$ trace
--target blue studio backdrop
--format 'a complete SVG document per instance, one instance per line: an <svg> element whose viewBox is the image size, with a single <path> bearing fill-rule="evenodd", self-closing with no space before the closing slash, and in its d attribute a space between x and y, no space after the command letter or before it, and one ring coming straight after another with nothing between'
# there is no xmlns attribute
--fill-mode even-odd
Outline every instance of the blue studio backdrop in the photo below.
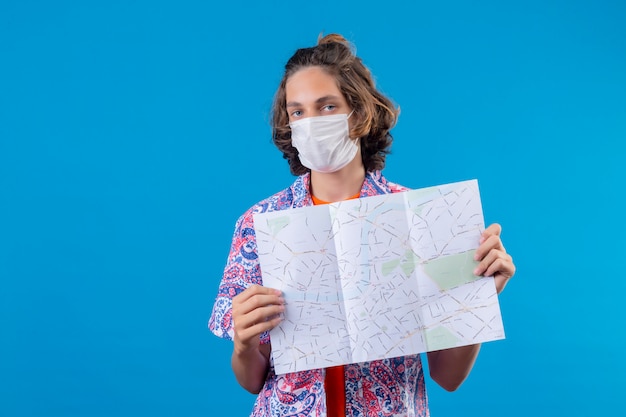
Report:
<svg viewBox="0 0 626 417"><path fill-rule="evenodd" d="M130 416L248 416L255 397L238 386L230 369L231 342L214 337L207 326L237 217L254 203L292 183L287 163L270 142L269 109L285 63L296 48L314 45L319 33L343 33L375 76L378 87L402 108L385 174L390 180L415 188L475 178L479 181L486 223L502 223L504 244L515 260L518 272L499 298L507 339L485 344L471 375L455 393L445 392L426 376L432 416L556 416L621 415L626 376L623 301L626 286L623 271L626 229L623 198L626 131L626 3L619 1L544 1L344 2L64 1L0 1L0 415L9 417Z"/></svg>

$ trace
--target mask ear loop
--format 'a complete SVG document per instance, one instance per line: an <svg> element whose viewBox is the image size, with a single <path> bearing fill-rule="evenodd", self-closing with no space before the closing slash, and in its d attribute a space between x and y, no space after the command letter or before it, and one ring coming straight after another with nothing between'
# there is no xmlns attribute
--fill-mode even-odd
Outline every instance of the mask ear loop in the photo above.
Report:
<svg viewBox="0 0 626 417"><path fill-rule="evenodd" d="M361 147L360 138L355 138L353 139L349 137L350 140L354 140L359 148ZM353 108L352 111L347 115L346 119L349 119L351 116L355 111Z"/></svg>

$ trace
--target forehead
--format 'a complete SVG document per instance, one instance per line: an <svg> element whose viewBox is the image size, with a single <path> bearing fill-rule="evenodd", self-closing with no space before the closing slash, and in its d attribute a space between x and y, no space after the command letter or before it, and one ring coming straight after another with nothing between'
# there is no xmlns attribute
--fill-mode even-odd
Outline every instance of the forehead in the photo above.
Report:
<svg viewBox="0 0 626 417"><path fill-rule="evenodd" d="M285 85L285 92L287 101L294 101L303 102L309 100L315 100L320 97L328 95L332 95L341 96L341 92L335 77L327 73L319 65L305 68L299 70L290 76Z"/></svg>

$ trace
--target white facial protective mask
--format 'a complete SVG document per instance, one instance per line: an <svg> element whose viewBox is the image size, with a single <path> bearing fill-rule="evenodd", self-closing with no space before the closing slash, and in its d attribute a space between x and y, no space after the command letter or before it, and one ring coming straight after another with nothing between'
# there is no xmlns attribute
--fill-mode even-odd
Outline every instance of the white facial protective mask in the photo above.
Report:
<svg viewBox="0 0 626 417"><path fill-rule="evenodd" d="M349 129L348 120L351 114L341 114L311 117L295 121L290 123L292 142L293 146L298 150L301 163L306 167L314 171L325 173L335 172L344 167L353 160L358 150L358 139L349 139Z"/></svg>

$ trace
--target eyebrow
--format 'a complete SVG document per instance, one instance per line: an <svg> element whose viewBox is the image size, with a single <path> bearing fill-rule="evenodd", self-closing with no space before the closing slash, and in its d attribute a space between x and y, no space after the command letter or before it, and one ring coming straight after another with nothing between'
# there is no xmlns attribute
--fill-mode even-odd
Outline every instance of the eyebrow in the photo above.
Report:
<svg viewBox="0 0 626 417"><path fill-rule="evenodd" d="M335 95L327 95L317 99L315 102L318 104L329 101L333 101L339 99L339 97ZM288 108L293 107L298 107L302 106L302 104L298 102L292 101L286 103L286 107Z"/></svg>

